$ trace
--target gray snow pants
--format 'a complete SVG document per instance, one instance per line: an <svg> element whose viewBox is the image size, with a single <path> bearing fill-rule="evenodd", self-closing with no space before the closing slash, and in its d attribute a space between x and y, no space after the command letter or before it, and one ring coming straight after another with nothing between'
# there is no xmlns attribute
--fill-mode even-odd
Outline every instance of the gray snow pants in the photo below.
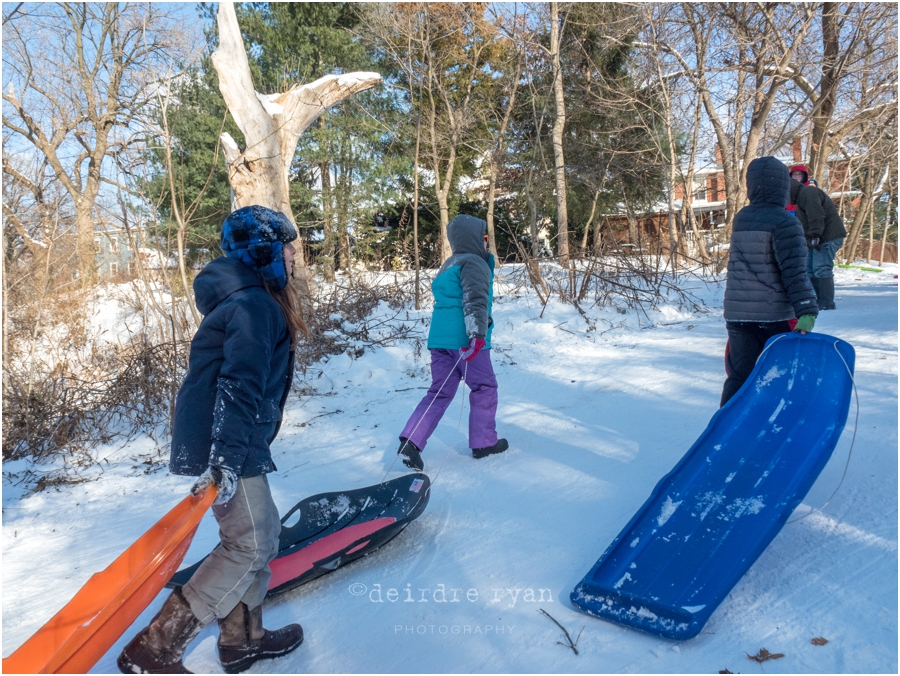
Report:
<svg viewBox="0 0 900 676"><path fill-rule="evenodd" d="M219 526L220 543L203 562L181 591L195 615L204 625L226 616L242 601L252 610L264 601L271 575L269 563L277 555L281 525L278 511L274 503L266 476L240 478L234 496L225 505L214 505L212 509Z"/></svg>

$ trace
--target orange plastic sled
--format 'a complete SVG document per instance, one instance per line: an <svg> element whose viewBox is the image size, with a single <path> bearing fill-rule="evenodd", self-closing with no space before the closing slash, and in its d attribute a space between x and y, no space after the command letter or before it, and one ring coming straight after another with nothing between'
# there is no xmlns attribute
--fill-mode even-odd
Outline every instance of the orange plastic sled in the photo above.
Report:
<svg viewBox="0 0 900 676"><path fill-rule="evenodd" d="M217 489L212 487L199 496L188 496L156 523L102 572L93 575L72 600L2 663L3 673L87 673L153 600L180 565L202 517L215 498Z"/></svg>

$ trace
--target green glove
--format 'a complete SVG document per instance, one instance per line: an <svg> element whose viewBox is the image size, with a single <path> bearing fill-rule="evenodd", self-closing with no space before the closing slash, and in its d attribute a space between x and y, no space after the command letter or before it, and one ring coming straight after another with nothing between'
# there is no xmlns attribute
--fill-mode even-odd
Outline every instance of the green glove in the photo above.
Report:
<svg viewBox="0 0 900 676"><path fill-rule="evenodd" d="M815 316L811 314L805 314L799 318L796 325L793 330L795 332L801 331L806 332L812 332L815 322Z"/></svg>

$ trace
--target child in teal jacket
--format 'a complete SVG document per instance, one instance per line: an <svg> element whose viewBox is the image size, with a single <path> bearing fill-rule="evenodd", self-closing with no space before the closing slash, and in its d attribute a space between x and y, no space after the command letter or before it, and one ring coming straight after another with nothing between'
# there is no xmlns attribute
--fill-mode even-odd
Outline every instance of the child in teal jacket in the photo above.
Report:
<svg viewBox="0 0 900 676"><path fill-rule="evenodd" d="M453 254L442 266L431 286L435 301L427 346L431 354L432 384L401 432L399 453L407 467L420 471L424 469L421 452L456 393L460 380L464 378L470 388L469 444L475 459L502 452L508 448L507 440L499 439L496 431L497 383L490 359L490 341L493 325L491 310L493 294L494 258L487 250L486 221L461 214L448 223L448 236Z"/></svg>

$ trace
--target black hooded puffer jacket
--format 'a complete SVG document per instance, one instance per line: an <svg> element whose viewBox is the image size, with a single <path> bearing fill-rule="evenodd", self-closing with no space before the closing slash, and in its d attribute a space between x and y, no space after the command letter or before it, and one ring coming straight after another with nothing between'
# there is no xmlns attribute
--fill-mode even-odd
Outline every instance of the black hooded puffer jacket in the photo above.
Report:
<svg viewBox="0 0 900 676"><path fill-rule="evenodd" d="M822 244L848 235L836 205L826 193L818 187L810 185L805 186L792 178L791 185L791 200L796 206L796 215L800 220L803 226L807 239L818 238Z"/></svg>
<svg viewBox="0 0 900 676"><path fill-rule="evenodd" d="M784 209L789 199L790 177L786 166L774 157L763 157L752 160L747 169L747 188L750 204L739 211L734 220L724 304L724 319L733 322L769 322L784 321L807 314L817 315L816 295L807 276L807 246L800 221Z"/></svg>

